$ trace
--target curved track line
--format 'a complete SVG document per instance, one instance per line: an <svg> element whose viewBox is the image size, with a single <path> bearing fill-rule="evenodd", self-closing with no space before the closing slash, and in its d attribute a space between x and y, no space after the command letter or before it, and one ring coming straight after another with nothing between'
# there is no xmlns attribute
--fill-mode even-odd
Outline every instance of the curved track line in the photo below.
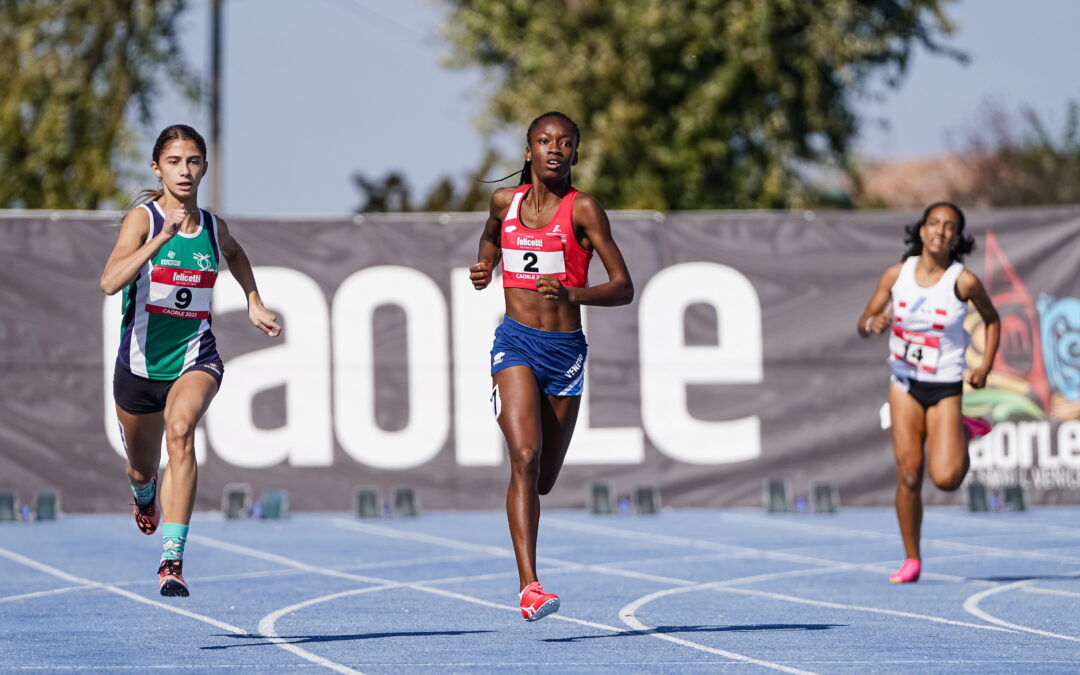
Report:
<svg viewBox="0 0 1080 675"><path fill-rule="evenodd" d="M683 592L691 589L682 586L682 588L668 589L644 596L625 606L619 612L619 617L627 626L654 637L687 647L726 657L730 659L784 672L800 674L804 675L812 672L798 669L771 662L765 661L728 651L710 647L665 634L652 632L654 629L641 622L635 614L638 609L660 595Z"/></svg>
<svg viewBox="0 0 1080 675"><path fill-rule="evenodd" d="M1010 629L1068 641L1080 642L1080 637L1058 634L1030 627L1012 623L993 616L978 607L979 603L986 597L1008 591L1022 589L1035 583L1036 579L1027 579L980 591L968 597L963 604L963 609L969 613L984 620Z"/></svg>
<svg viewBox="0 0 1080 675"><path fill-rule="evenodd" d="M275 611L265 616L258 623L258 632L279 647L311 662L337 672L352 675L360 675L361 671L353 669L315 654L286 641L276 633L275 624L281 617L303 608L328 601L351 596L398 587L396 583L380 586L376 586L349 590L315 598L291 605Z"/></svg>

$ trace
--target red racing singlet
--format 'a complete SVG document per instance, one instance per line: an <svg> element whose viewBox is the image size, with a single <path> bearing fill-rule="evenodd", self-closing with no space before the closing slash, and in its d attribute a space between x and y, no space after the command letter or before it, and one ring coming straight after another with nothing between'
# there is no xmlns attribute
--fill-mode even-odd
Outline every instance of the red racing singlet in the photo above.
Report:
<svg viewBox="0 0 1080 675"><path fill-rule="evenodd" d="M535 290L540 275L551 275L559 279L565 287L588 287L588 271L592 253L581 246L574 235L572 216L575 198L579 191L572 188L562 200L553 219L543 227L531 228L524 225L520 219L520 206L532 184L526 184L516 190L502 224L501 240L504 287L525 288Z"/></svg>

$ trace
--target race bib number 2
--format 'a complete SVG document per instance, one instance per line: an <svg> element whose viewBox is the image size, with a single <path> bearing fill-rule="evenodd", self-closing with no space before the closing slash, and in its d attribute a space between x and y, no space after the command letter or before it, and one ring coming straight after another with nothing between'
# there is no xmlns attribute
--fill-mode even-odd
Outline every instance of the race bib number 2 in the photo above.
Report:
<svg viewBox="0 0 1080 675"><path fill-rule="evenodd" d="M561 238L556 236L536 236L522 235L509 242L504 242L503 251L503 259L504 273L520 279L536 279L541 275L551 275L565 281L566 276L564 252Z"/></svg>

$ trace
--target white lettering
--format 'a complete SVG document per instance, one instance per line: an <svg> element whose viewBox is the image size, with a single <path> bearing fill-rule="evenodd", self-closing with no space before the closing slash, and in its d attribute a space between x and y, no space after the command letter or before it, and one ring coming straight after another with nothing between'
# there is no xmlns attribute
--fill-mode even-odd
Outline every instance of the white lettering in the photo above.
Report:
<svg viewBox="0 0 1080 675"><path fill-rule="evenodd" d="M761 318L761 307L756 291L746 277L731 267L714 263L696 262L670 266L652 277L641 294L639 313L642 418L646 432L658 449L674 459L695 464L731 463L751 460L761 455L760 418L756 415L726 421L704 421L691 416L687 408L687 384L759 383L763 380ZM684 333L684 313L694 303L705 303L714 307L718 318L718 344L714 346L686 346Z"/></svg>
<svg viewBox="0 0 1080 675"><path fill-rule="evenodd" d="M296 270L278 267L259 267L254 270L261 294L270 304L270 309L283 319L283 335L276 344L226 361L223 384L206 417L206 424L215 452L225 461L236 466L253 468L273 466L287 460L291 466L330 466L333 458L333 442L330 409L329 335L326 302L322 290L310 277ZM285 385L285 424L273 429L262 429L254 426L251 402L257 393ZM214 304L216 314L246 311L247 302L241 287L226 273L221 275L215 287ZM243 323L251 330L255 330L244 316Z"/></svg>
<svg viewBox="0 0 1080 675"><path fill-rule="evenodd" d="M1074 468L1080 468L1080 421L1074 420L1062 422L1058 429L1058 454L1063 465Z"/></svg>
<svg viewBox="0 0 1080 675"><path fill-rule="evenodd" d="M421 271L401 266L377 266L355 272L339 286L333 305L334 361L334 421L340 443L351 457L370 466L385 469L405 469L422 465L436 456L445 444L449 427L449 366L446 301L440 288ZM406 314L409 421L403 429L390 432L380 427L375 417L373 314L379 305L396 305Z"/></svg>

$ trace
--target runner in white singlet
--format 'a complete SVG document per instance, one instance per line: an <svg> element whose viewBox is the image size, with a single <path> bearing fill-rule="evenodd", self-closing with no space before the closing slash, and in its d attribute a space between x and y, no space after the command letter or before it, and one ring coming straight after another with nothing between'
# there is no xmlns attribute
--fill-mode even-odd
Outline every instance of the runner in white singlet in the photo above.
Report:
<svg viewBox="0 0 1080 675"><path fill-rule="evenodd" d="M974 239L964 235L964 213L954 204L939 202L927 207L920 221L906 230L909 247L902 262L886 269L871 299L858 321L857 330L863 338L888 332L892 374L889 398L892 436L897 469L896 509L906 554L904 565L889 578L892 583L916 582L921 572L920 535L922 516L921 489L925 463L936 487L950 492L959 488L969 469L967 441L990 431L987 421L962 417L961 408L965 354L969 339L963 327L970 300L985 323L985 346L982 362L971 370L967 382L972 388L983 388L994 361L1000 334L999 317L979 279L962 265L962 257L973 249Z"/></svg>

